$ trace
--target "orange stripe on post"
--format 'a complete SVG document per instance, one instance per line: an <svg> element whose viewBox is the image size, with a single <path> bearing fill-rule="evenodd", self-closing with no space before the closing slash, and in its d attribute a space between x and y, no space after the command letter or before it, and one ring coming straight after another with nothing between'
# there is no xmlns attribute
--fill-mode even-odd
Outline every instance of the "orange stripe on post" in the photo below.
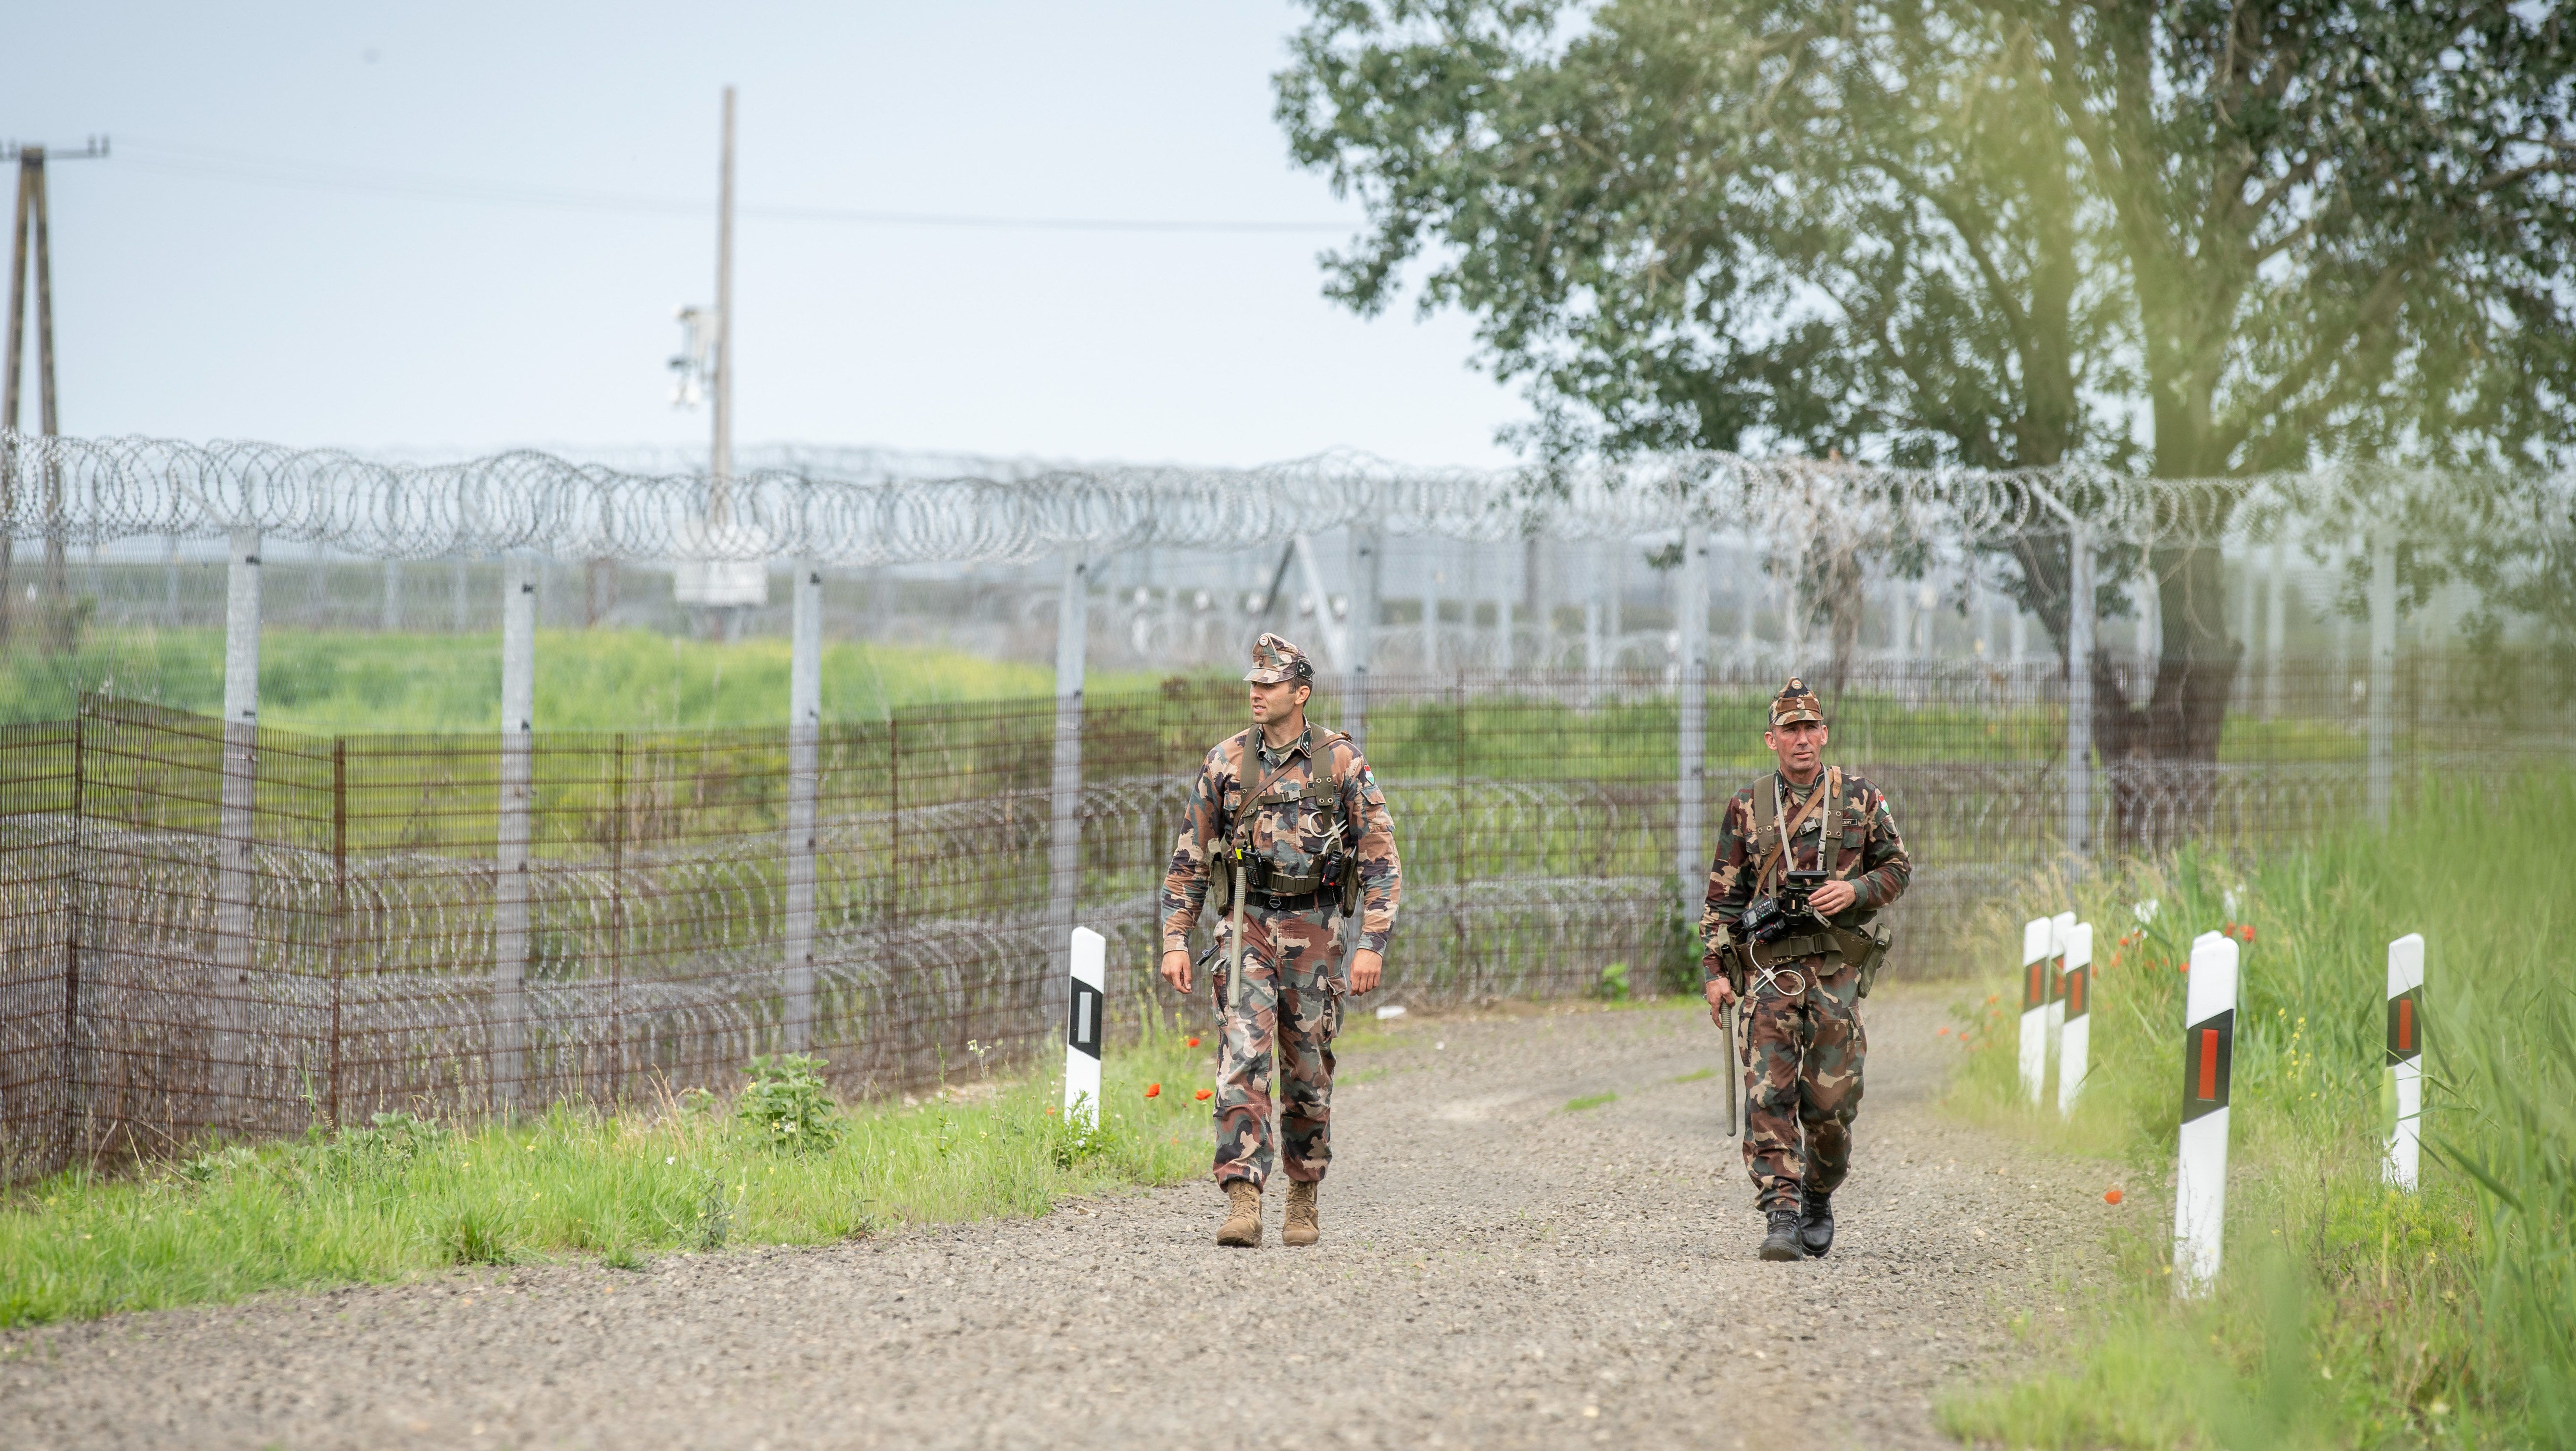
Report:
<svg viewBox="0 0 2576 1451"><path fill-rule="evenodd" d="M2217 1062L2219 1033L2215 1028L2202 1029L2197 1097L2205 1101L2215 1101L2217 1096Z"/></svg>

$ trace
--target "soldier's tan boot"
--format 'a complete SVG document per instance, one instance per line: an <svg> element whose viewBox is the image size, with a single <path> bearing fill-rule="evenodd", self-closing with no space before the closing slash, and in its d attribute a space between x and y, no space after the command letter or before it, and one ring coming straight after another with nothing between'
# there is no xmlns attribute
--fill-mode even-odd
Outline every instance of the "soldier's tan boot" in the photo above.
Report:
<svg viewBox="0 0 2576 1451"><path fill-rule="evenodd" d="M1227 1182L1225 1187L1229 1197L1229 1214L1217 1233L1217 1244L1227 1247L1259 1247L1262 1242L1261 1189L1250 1180L1238 1178Z"/></svg>
<svg viewBox="0 0 2576 1451"><path fill-rule="evenodd" d="M1319 1237L1320 1228L1317 1204L1318 1183L1291 1181L1287 1190L1285 1215L1281 1238L1284 1245L1295 1247L1313 1245Z"/></svg>

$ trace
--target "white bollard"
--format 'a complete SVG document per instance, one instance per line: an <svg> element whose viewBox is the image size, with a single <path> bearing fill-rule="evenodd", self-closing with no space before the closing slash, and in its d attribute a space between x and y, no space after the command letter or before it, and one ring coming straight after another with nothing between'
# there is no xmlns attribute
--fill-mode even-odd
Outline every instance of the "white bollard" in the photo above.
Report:
<svg viewBox="0 0 2576 1451"><path fill-rule="evenodd" d="M2213 1287L2220 1268L2228 1154L2229 1094L2239 975L2238 943L2213 931L2195 939L2191 952L2183 1054L2184 1086L2176 1194L2174 1277L2177 1296L2196 1297Z"/></svg>
<svg viewBox="0 0 2576 1451"><path fill-rule="evenodd" d="M2391 1089L2392 1123L2385 1156L2384 1177L2389 1184L2412 1192L2419 1186L2420 1122L2422 1093L2423 973L2424 937L2410 934L2389 943L2387 962L2387 1004L2386 1079Z"/></svg>
<svg viewBox="0 0 2576 1451"><path fill-rule="evenodd" d="M2019 1045L2019 1069L2024 1094L2034 1106L2041 1102L2045 1075L2047 1038L2045 1029L2052 928L2050 918L2029 920L2025 925L2023 955L2023 987Z"/></svg>
<svg viewBox="0 0 2576 1451"><path fill-rule="evenodd" d="M1070 932L1068 987L1067 1054L1063 1107L1068 1125L1080 1121L1086 1130L1098 1125L1101 1084L1102 1027L1105 1008L1105 939L1092 929L1077 927Z"/></svg>
<svg viewBox="0 0 2576 1451"><path fill-rule="evenodd" d="M2074 912L2064 912L2050 920L2050 961L2046 1031L2049 1055L2059 1059L2063 1077L2062 1032L2066 1017L2063 982L2067 955L2076 923Z"/></svg>
<svg viewBox="0 0 2576 1451"><path fill-rule="evenodd" d="M2062 1116L2070 1115L2089 1069L2090 988L2093 975L2093 926L2088 922L2073 925L2065 941L2056 1006L2064 1014L2059 1046L2058 1106Z"/></svg>

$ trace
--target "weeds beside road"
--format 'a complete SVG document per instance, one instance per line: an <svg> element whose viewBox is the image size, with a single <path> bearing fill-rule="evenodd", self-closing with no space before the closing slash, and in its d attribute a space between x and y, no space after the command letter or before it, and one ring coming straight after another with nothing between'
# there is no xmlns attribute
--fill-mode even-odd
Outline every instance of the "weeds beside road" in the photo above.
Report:
<svg viewBox="0 0 2576 1451"><path fill-rule="evenodd" d="M2018 920L2073 906L2096 926L2091 1075L2071 1123L2019 1103L2010 1002L1972 1008L1959 1100L1983 1121L2013 1125L2052 1149L2102 1157L2129 1197L2163 1206L2111 1241L2112 1274L2094 1292L2056 1370L1951 1401L1945 1422L1962 1437L2020 1447L2576 1445L2576 991L2567 972L2576 907L2568 854L2576 775L2529 776L2506 791L2434 788L2384 835L2360 833L2244 861L2191 852L2068 889L2052 883L1998 916L1988 961L2017 961ZM2225 1273L2209 1301L2175 1303L2168 1271L2184 965L2194 935L2234 924L2245 943L2235 1056ZM2388 941L2411 931L2428 940L2423 1190L2411 1196L2382 1185L2385 954Z"/></svg>
<svg viewBox="0 0 2576 1451"><path fill-rule="evenodd" d="M785 1116L809 1126L821 1109L788 1080L753 1085L749 1101L773 1107L771 1123L752 1123L703 1098L610 1117L567 1107L531 1120L453 1131L400 1114L284 1145L219 1147L177 1164L111 1176L75 1169L0 1198L0 1327L237 1298L259 1291L399 1279L443 1266L579 1255L626 1267L655 1252L746 1244L823 1244L910 1224L1043 1213L1065 1198L1119 1185L1170 1183L1205 1171L1206 1110L1181 1091L1145 1098L1147 1083L1193 1084L1206 1075L1206 1052L1167 1035L1108 1056L1099 1133L1072 1133L1055 1110L1056 1079L997 1084L975 1079L915 1107L869 1107L837 1117L837 1143L801 1152L773 1125Z"/></svg>

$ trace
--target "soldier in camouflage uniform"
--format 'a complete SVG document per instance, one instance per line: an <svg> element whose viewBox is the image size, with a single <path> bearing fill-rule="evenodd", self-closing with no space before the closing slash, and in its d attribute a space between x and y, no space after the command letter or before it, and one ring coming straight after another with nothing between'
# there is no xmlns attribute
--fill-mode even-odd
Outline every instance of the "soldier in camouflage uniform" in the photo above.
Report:
<svg viewBox="0 0 2576 1451"><path fill-rule="evenodd" d="M1817 698L1794 677L1772 702L1764 742L1777 756L1779 768L1734 794L1724 811L1706 895L1704 969L1712 1018L1722 1023L1726 1004L1743 999L1747 1109L1742 1151L1767 1225L1759 1256L1770 1261L1822 1255L1831 1248L1834 1226L1830 1198L1850 1169L1850 1127L1861 1101L1865 1037L1857 1008L1885 952L1886 929L1862 929L1908 885L1911 865L1884 795L1860 776L1820 767L1828 730ZM1745 943L1735 933L1749 906L1778 890L1787 870L1830 872L1811 894L1813 913L1769 945Z"/></svg>
<svg viewBox="0 0 2576 1451"><path fill-rule="evenodd" d="M1279 1131L1289 1183L1282 1242L1312 1245L1321 1231L1315 1196L1330 1161L1330 1097L1343 995L1368 993L1378 984L1398 905L1400 867L1389 810L1365 760L1347 736L1308 724L1304 714L1314 672L1301 650L1273 633L1256 642L1248 681L1253 726L1213 747L1196 779L1161 896L1164 978L1185 995L1192 987L1194 965L1186 944L1215 878L1218 946L1208 955L1221 1024L1214 1102L1214 1177L1230 1199L1218 1244L1252 1248L1262 1241L1261 1194L1275 1157L1270 1117L1274 1043L1285 1066ZM1354 910L1359 933L1346 984L1338 968Z"/></svg>

